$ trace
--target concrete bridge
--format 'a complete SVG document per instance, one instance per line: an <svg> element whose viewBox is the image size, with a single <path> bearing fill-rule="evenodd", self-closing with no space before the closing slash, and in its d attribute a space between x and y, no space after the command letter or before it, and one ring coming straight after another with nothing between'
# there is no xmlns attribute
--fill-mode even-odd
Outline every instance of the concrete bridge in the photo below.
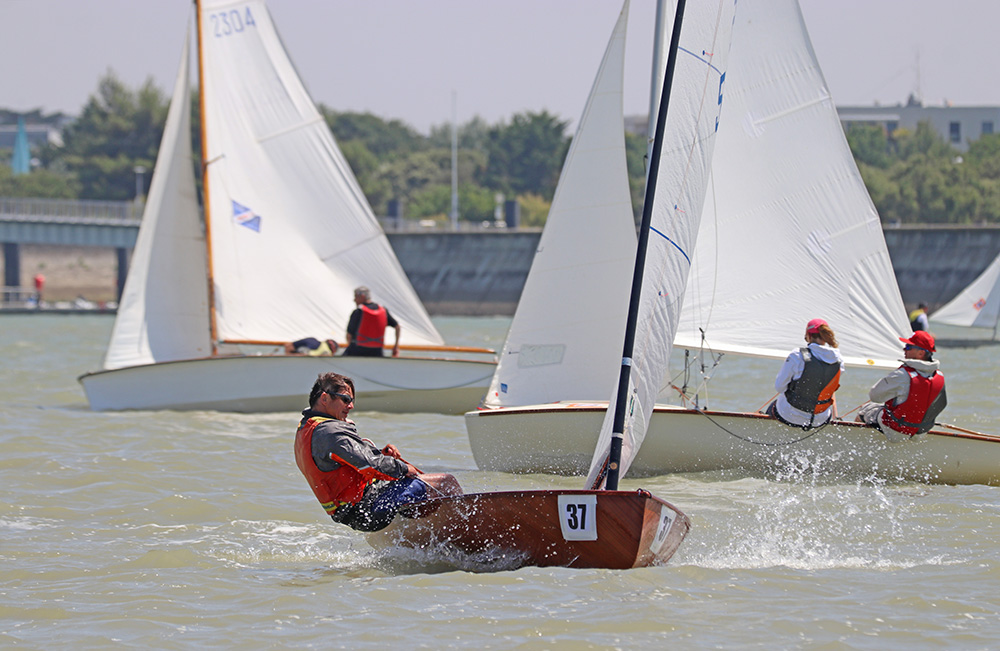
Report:
<svg viewBox="0 0 1000 651"><path fill-rule="evenodd" d="M512 315L541 235L538 229L464 229L460 232L421 228L413 222L382 221L389 240L401 264L430 313L461 315ZM135 243L142 205L129 202L68 201L0 198L0 237L4 259L4 285L9 288L21 287L20 244L35 244L106 247L116 250L118 296L124 286L129 254ZM926 301L933 312L973 280L1000 252L1000 226L938 226L925 225L883 228L904 304L909 308Z"/></svg>
<svg viewBox="0 0 1000 651"><path fill-rule="evenodd" d="M2 244L4 263L4 288L16 288L21 286L20 245L25 244L87 246L114 248L117 255L117 296L122 292L128 267L128 254L135 244L143 206L136 202L63 200L19 198L0 198L0 240Z"/></svg>

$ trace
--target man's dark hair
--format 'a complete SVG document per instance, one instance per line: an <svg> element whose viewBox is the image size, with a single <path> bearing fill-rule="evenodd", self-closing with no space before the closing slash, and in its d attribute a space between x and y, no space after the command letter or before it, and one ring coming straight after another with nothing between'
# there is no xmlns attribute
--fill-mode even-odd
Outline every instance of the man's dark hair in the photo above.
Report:
<svg viewBox="0 0 1000 651"><path fill-rule="evenodd" d="M315 407L317 401L322 393L343 393L345 389L350 388L351 395L355 395L355 387L352 379L346 376L337 373L329 372L319 375L310 392L309 399L309 404L311 408Z"/></svg>

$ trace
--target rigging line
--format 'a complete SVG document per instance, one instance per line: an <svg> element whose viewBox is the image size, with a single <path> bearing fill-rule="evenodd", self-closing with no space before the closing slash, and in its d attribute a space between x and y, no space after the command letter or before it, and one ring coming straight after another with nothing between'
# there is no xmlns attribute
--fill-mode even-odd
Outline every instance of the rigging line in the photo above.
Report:
<svg viewBox="0 0 1000 651"><path fill-rule="evenodd" d="M704 416L714 425L731 436L748 443L765 447L783 447L795 444L815 436L821 430L831 423L832 419L821 425L806 431L809 432L800 438L788 441L776 442L772 442L756 441L747 437L742 436L730 430L715 420L707 413L695 407L695 411Z"/></svg>

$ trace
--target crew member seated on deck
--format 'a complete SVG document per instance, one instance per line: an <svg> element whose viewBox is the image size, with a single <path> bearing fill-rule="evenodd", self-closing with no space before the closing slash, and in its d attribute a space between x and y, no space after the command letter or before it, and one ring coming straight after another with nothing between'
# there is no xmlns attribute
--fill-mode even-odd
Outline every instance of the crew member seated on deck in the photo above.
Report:
<svg viewBox="0 0 1000 651"><path fill-rule="evenodd" d="M292 355L325 356L334 355L338 349L339 346L336 341L329 339L322 342L313 337L308 337L284 344L285 353Z"/></svg>
<svg viewBox="0 0 1000 651"><path fill-rule="evenodd" d="M380 450L370 440L359 437L355 423L347 418L354 402L354 383L350 378L336 373L324 373L319 376L311 389L308 409L304 410L295 438L294 449L296 463L324 509L334 521L360 531L377 531L389 525L400 508L407 504L422 502L430 497L461 494L462 490L455 477L447 473L425 474L403 459L395 446L390 443Z"/></svg>
<svg viewBox="0 0 1000 651"><path fill-rule="evenodd" d="M927 312L927 304L920 302L918 308L909 313L909 317L911 328L914 332L919 331L929 331L929 322Z"/></svg>
<svg viewBox="0 0 1000 651"><path fill-rule="evenodd" d="M840 386L839 380L844 367L834 332L825 320L813 319L807 324L805 339L807 346L791 351L775 379L775 388L779 393L777 397L768 407L767 414L788 425L809 429L823 425L837 417L835 392Z"/></svg>
<svg viewBox="0 0 1000 651"><path fill-rule="evenodd" d="M925 433L933 427L936 418L947 405L944 376L939 371L939 361L932 358L936 348L934 337L926 331L917 331L909 338L898 338L905 344L903 365L876 383L869 391L870 401L861 406L856 420L878 429L892 442L906 441L916 435Z"/></svg>
<svg viewBox="0 0 1000 651"><path fill-rule="evenodd" d="M395 340L392 352L393 358L399 355L400 326L385 307L371 301L370 290L362 285L354 290L354 301L357 307L351 314L346 332L347 346L344 356L383 356L384 337L386 328L391 326L395 331Z"/></svg>

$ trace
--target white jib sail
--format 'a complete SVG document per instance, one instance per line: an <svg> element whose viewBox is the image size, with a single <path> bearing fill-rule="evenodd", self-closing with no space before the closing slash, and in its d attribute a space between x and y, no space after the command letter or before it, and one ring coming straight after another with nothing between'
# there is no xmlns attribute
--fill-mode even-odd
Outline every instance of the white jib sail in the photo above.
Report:
<svg viewBox="0 0 1000 651"><path fill-rule="evenodd" d="M725 120L720 124L708 193L675 345L699 349L702 329L711 350L784 358L791 349L802 345L806 323L815 317L827 320L835 332L846 362L856 365L897 366L900 336L910 331L882 232L880 221L849 149L832 98L817 62L796 0L740 2L725 89Z"/></svg>
<svg viewBox="0 0 1000 651"><path fill-rule="evenodd" d="M968 286L944 306L935 311L930 317L932 322L949 325L969 327L995 328L1000 318L1000 256L997 256L989 266Z"/></svg>
<svg viewBox="0 0 1000 651"><path fill-rule="evenodd" d="M439 345L443 342L402 269L348 165L288 57L263 1L203 0L201 39L207 151L207 186L217 329L219 340L289 340L304 336L343 336L353 305L353 288L364 284L371 289L373 300L385 306L402 326L402 344ZM350 61L332 62L331 74Z"/></svg>
<svg viewBox="0 0 1000 651"><path fill-rule="evenodd" d="M626 0L616 24L564 164L551 209L516 310L484 406L497 407L542 403L565 399L604 400L616 381L615 363L620 357L636 243L626 163L622 96L628 4Z"/></svg>
<svg viewBox="0 0 1000 651"><path fill-rule="evenodd" d="M211 353L206 276L206 247L196 192L191 144L189 63L191 38L187 35L142 220L104 364L107 369L206 356Z"/></svg>
<svg viewBox="0 0 1000 651"><path fill-rule="evenodd" d="M625 475L642 442L661 382L666 373L697 236L723 99L735 6L734 0L692 3L687 7L680 34L680 43L668 106L659 170L655 181L655 192L629 383L620 476ZM604 464L610 445L615 403L613 395L598 442L587 485L592 485Z"/></svg>

